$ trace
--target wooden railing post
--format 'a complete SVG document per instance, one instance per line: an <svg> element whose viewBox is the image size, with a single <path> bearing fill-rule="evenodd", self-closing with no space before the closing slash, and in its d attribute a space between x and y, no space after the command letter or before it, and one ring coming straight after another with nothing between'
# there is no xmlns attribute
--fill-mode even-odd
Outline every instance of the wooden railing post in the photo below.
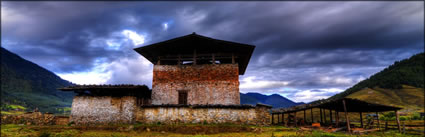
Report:
<svg viewBox="0 0 425 137"><path fill-rule="evenodd" d="M363 112L359 112L360 116L361 129L362 128L364 128L363 124L362 113Z"/></svg>
<svg viewBox="0 0 425 137"><path fill-rule="evenodd" d="M380 130L380 121L378 112L376 112L377 120L378 126L378 130Z"/></svg>
<svg viewBox="0 0 425 137"><path fill-rule="evenodd" d="M397 110L395 110L396 118L398 129L401 134L400 120L399 122L399 115Z"/></svg>

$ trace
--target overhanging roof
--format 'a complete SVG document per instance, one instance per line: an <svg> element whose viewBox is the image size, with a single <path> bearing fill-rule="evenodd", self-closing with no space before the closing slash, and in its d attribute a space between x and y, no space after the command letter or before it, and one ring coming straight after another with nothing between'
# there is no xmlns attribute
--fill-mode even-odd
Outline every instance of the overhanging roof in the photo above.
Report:
<svg viewBox="0 0 425 137"><path fill-rule="evenodd" d="M124 84L120 85L74 85L66 87L60 88L58 88L59 90L64 91L70 91L87 90L101 90L114 91L134 89L138 89L149 90L149 88L145 85L135 85L127 84Z"/></svg>
<svg viewBox="0 0 425 137"><path fill-rule="evenodd" d="M194 49L198 54L217 53L233 53L237 56L239 60L238 65L239 63L239 74L243 75L246 69L252 54L254 50L255 46L251 45L233 42L215 39L199 35L194 33L184 36L145 46L133 49L137 52L142 55L152 63L157 62L159 56L175 55L182 54L193 54Z"/></svg>
<svg viewBox="0 0 425 137"><path fill-rule="evenodd" d="M138 96L136 97L145 96L149 98L150 98L151 90L145 85L139 85L124 84L120 85L74 85L66 87L60 88L57 89L59 90L69 92L74 92L80 94L78 95L98 96Z"/></svg>
<svg viewBox="0 0 425 137"><path fill-rule="evenodd" d="M398 110L402 109L402 108L391 106L373 103L351 98L340 98L342 99L326 100L317 102L319 103L311 104L305 104L292 107L284 109L275 110L271 113L289 113L306 110L306 109L317 108L329 109L334 110L340 112L344 112L343 101L344 100L345 100L347 112L378 112L391 111Z"/></svg>

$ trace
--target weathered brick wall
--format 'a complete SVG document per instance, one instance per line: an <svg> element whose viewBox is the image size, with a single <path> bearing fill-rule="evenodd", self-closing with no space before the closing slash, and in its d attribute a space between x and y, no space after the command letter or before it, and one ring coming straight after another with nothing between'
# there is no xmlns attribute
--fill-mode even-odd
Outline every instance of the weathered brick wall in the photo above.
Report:
<svg viewBox="0 0 425 137"><path fill-rule="evenodd" d="M97 124L120 123L130 123L134 122L134 114L136 107L136 98L128 96L124 97L112 97L108 96L102 97L80 96L75 96L73 100L71 114L70 122L74 122L77 124Z"/></svg>
<svg viewBox="0 0 425 137"><path fill-rule="evenodd" d="M203 65L155 65L153 71L152 98L152 104L178 104L178 90L184 90L188 91L188 104L221 104L225 105L236 104L240 104L239 87L239 79L238 64L205 64Z"/></svg>
<svg viewBox="0 0 425 137"><path fill-rule="evenodd" d="M182 123L205 123L203 122L212 123L229 123L238 124L261 125L270 125L270 120L269 107L259 106L254 107L250 108L224 108L216 107L204 108L182 107L157 106L157 107L140 108L136 113L136 122L147 123L158 123L158 122L167 124Z"/></svg>

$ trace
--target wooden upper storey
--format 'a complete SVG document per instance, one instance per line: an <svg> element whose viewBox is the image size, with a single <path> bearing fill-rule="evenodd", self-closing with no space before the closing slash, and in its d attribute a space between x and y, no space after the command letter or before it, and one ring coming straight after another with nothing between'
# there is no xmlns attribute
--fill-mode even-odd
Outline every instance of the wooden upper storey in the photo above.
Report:
<svg viewBox="0 0 425 137"><path fill-rule="evenodd" d="M255 46L251 45L215 39L199 35L193 33L188 35L145 46L133 49L137 52L142 55L152 63L156 65L189 65L212 64L233 64L237 63L239 68L239 74L243 75L246 69L252 54L254 50Z"/></svg>

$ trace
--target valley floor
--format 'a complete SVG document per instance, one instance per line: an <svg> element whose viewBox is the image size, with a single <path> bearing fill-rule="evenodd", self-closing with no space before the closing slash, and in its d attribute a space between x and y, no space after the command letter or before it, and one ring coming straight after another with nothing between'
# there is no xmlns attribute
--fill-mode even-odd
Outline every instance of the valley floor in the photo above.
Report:
<svg viewBox="0 0 425 137"><path fill-rule="evenodd" d="M409 136L422 136L424 135L404 134L400 134L395 131L375 132L361 135L357 134L353 135L349 135L343 132L333 133L329 133L319 130L302 130L298 128L287 128L280 126L272 126L264 127L252 126L230 125L226 124L222 125L198 125L151 125L138 124L132 125L117 125L99 126L93 127L57 125L53 126L42 126L9 124L7 125L1 125L1 137L17 137L24 136L37 137L41 136L46 137L99 137L107 136L112 137L159 137L163 136L174 137L242 137L246 136L253 137L289 137L294 136L317 137L324 136L329 137L370 136L389 137L398 136L402 137Z"/></svg>

